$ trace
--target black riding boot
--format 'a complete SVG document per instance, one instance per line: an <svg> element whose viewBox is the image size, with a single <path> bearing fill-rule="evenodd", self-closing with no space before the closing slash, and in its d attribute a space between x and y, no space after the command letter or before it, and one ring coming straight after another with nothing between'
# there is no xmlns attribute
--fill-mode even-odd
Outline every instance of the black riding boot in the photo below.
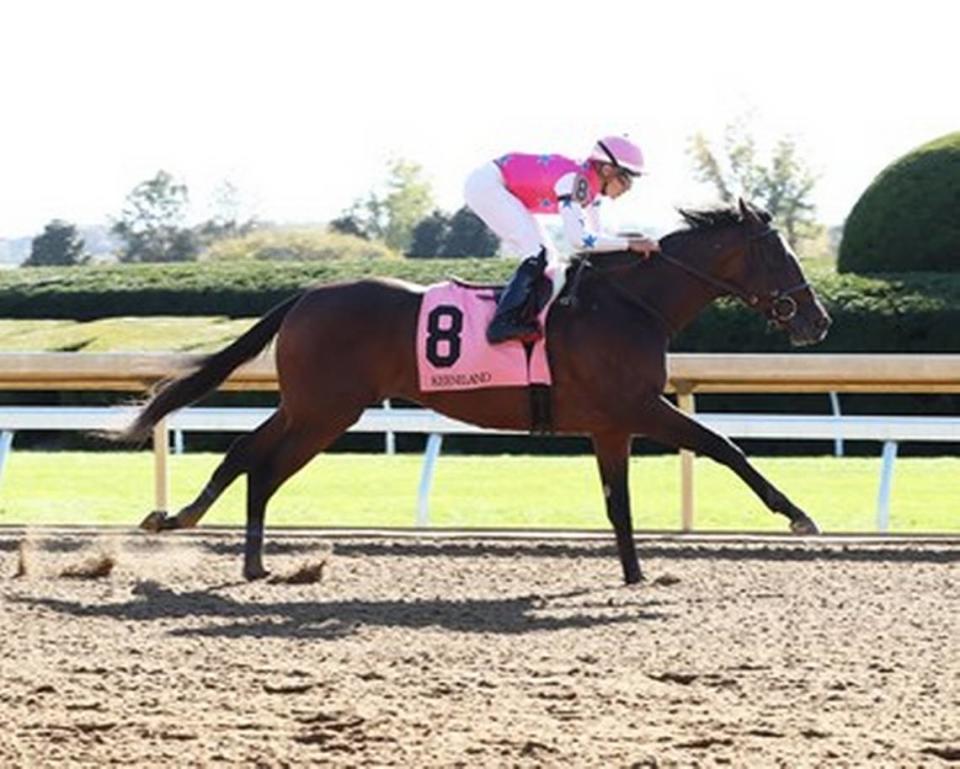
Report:
<svg viewBox="0 0 960 769"><path fill-rule="evenodd" d="M536 320L529 321L524 318L523 314L532 296L538 282L543 275L547 263L545 249L537 255L525 258L501 294L494 316L486 332L488 343L496 344L513 339L527 340L537 338L540 333L540 327Z"/></svg>

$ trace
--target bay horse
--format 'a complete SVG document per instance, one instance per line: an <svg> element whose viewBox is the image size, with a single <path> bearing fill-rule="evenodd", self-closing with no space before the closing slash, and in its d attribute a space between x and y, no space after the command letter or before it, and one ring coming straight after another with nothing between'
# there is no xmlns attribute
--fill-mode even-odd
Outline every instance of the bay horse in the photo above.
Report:
<svg viewBox="0 0 960 769"><path fill-rule="evenodd" d="M831 322L787 244L770 224L770 216L741 201L738 206L707 211L680 211L687 227L663 238L660 254L642 261L633 253L595 254L550 310L546 339L553 380L551 408L554 432L591 435L625 583L636 583L643 578L634 542L627 477L632 436L641 434L670 447L692 450L730 467L771 510L787 517L795 534L817 534L817 524L754 468L739 448L680 411L664 395L668 340L718 296L736 296L786 330L795 344L810 344L823 339ZM423 287L393 279L367 279L314 287L278 305L229 346L203 359L196 369L159 387L120 438L142 440L162 417L212 392L235 368L254 357L276 336L275 352L280 398L277 410L255 430L235 441L197 498L172 517L159 510L148 515L141 527L151 531L194 527L231 482L244 472L247 476L246 524L243 574L249 581L267 576L262 560L266 503L280 486L356 421L367 405L391 397L413 401L455 418L489 428L527 430L531 423L531 405L527 387L447 392L420 391L413 344Z"/></svg>

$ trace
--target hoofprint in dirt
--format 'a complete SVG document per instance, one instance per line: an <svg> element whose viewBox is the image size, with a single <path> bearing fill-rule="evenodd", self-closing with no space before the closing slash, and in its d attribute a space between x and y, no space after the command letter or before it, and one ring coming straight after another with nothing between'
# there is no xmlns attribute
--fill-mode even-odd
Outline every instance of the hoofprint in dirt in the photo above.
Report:
<svg viewBox="0 0 960 769"><path fill-rule="evenodd" d="M288 575L304 564L325 564L314 584L245 583L238 579L239 539L193 535L163 539L114 537L92 549L88 537L35 537L24 577L14 578L22 558L17 537L0 537L0 723L0 766L125 763L147 766L235 763L292 766L315 762L336 765L673 766L728 764L738 766L942 766L960 756L960 546L950 542L914 545L641 542L648 582L623 588L611 546L593 541L492 541L275 539L268 551L270 567ZM64 579L63 569L88 561L96 549L108 551L115 567L100 578Z"/></svg>

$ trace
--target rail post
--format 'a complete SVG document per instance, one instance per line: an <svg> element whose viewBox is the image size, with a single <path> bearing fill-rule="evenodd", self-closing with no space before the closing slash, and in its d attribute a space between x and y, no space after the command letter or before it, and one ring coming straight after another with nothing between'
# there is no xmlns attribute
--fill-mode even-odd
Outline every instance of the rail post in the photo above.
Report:
<svg viewBox="0 0 960 769"><path fill-rule="evenodd" d="M2 430L0 433L0 481L2 481L3 473L7 457L11 451L14 434L14 432L10 430Z"/></svg>
<svg viewBox="0 0 960 769"><path fill-rule="evenodd" d="M839 398L839 393L832 391L828 393L830 399L832 412L833 416L839 420L842 415ZM843 437L838 434L834 440L834 449L836 457L844 457L844 444Z"/></svg>
<svg viewBox="0 0 960 769"><path fill-rule="evenodd" d="M882 453L882 462L877 502L877 530L882 533L888 532L890 521L890 503L892 488L894 465L897 456L898 446L897 442L889 440L884 442Z"/></svg>
<svg viewBox="0 0 960 769"><path fill-rule="evenodd" d="M388 429L385 433L385 453L391 456L396 453L395 433ZM392 409L390 399L385 399L382 403L382 407L385 412L388 412Z"/></svg>
<svg viewBox="0 0 960 769"><path fill-rule="evenodd" d="M688 450L680 449L681 477L681 531L688 532L693 530L694 508L694 453ZM692 417L696 412L695 400L692 384L684 382L676 382L676 389L677 404L679 409Z"/></svg>
<svg viewBox="0 0 960 769"><path fill-rule="evenodd" d="M435 471L435 467L441 451L443 436L437 433L431 433L428 438L418 492L416 523L417 528L425 528L430 526L429 505L431 489Z"/></svg>
<svg viewBox="0 0 960 769"><path fill-rule="evenodd" d="M169 505L169 470L168 466L169 454L169 432L166 418L161 420L154 426L153 433L154 474L155 487L154 510L167 512Z"/></svg>

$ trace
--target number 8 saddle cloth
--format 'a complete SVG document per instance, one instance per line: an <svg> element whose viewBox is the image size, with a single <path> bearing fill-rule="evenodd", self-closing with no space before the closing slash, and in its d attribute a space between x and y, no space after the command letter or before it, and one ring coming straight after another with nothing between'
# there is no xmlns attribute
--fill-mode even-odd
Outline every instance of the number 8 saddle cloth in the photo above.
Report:
<svg viewBox="0 0 960 769"><path fill-rule="evenodd" d="M551 378L546 351L546 333L531 346L518 341L509 341L491 346L486 339L486 329L494 314L499 287L470 285L455 280L428 286L425 290L418 319L416 349L420 389L424 392L449 391L504 387L527 387L531 385L551 385ZM545 332L547 315L556 292L555 290L537 316Z"/></svg>

